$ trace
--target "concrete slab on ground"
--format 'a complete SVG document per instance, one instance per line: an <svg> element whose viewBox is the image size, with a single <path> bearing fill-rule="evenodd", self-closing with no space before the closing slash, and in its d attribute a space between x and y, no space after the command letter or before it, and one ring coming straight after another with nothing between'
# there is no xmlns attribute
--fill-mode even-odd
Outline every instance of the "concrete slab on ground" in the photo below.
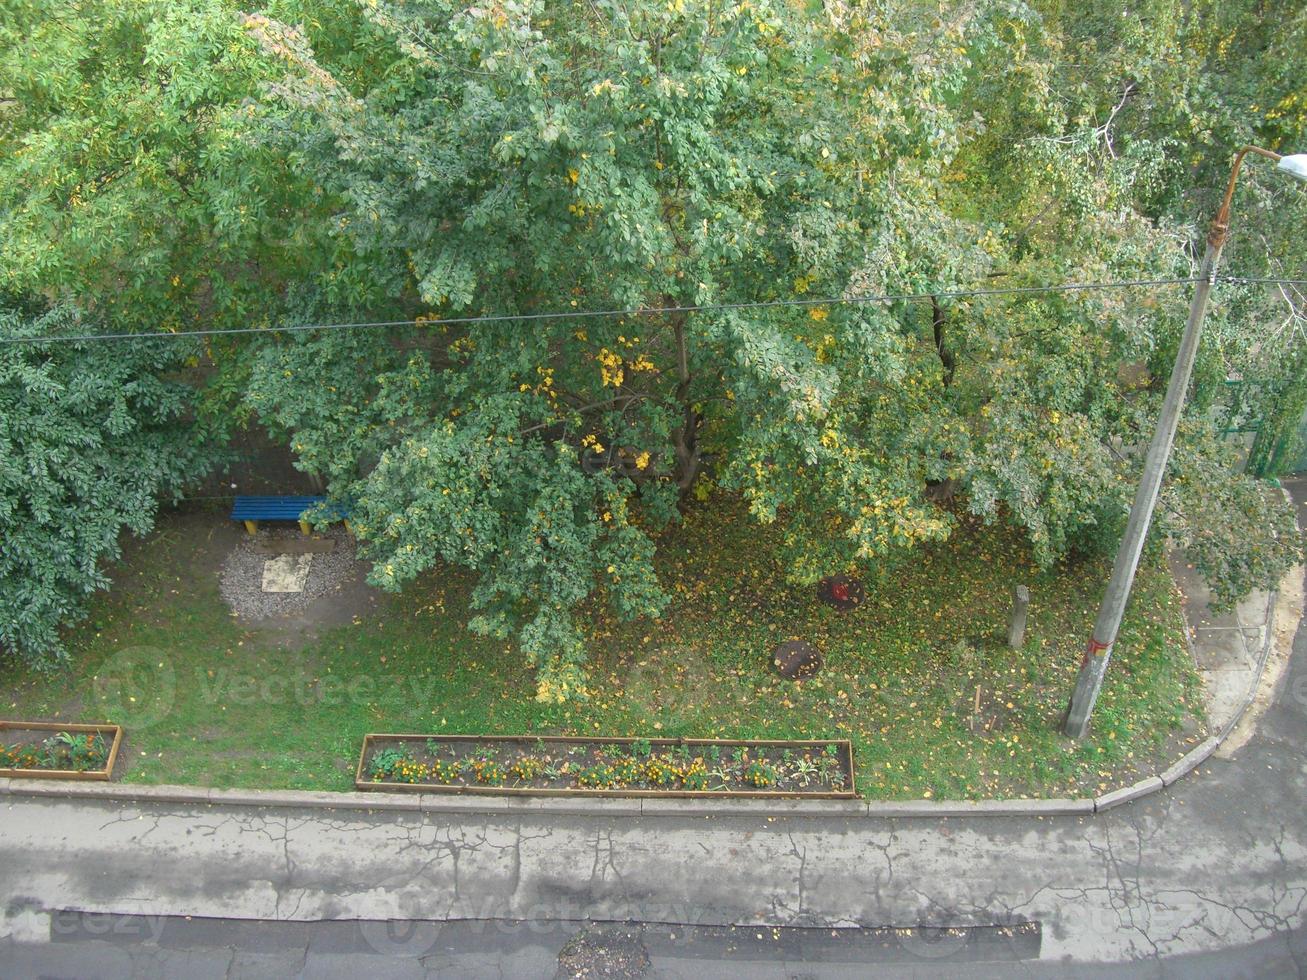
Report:
<svg viewBox="0 0 1307 980"><path fill-rule="evenodd" d="M262 580L262 591L268 593L302 593L313 561L313 554L286 554L267 560L264 564Z"/></svg>
<svg viewBox="0 0 1307 980"><path fill-rule="evenodd" d="M1236 715L1246 701L1266 640L1269 620L1273 612L1273 595L1257 590L1231 608L1218 612L1213 610L1210 589L1195 569L1184 561L1182 552L1173 550L1167 555L1171 570L1185 597L1184 608L1185 625L1191 639L1194 658L1203 680L1204 707L1210 730L1219 731Z"/></svg>

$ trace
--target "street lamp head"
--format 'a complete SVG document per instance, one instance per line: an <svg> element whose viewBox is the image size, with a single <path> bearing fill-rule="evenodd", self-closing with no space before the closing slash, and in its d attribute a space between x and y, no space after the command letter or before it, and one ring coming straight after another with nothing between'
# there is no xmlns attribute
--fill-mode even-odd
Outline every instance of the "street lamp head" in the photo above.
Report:
<svg viewBox="0 0 1307 980"><path fill-rule="evenodd" d="M1303 181L1307 181L1307 153L1282 156L1277 165L1277 169Z"/></svg>

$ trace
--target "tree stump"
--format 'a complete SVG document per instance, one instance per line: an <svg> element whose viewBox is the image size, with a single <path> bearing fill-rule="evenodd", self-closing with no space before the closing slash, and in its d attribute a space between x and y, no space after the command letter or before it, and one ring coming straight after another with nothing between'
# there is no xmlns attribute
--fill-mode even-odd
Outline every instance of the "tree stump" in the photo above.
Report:
<svg viewBox="0 0 1307 980"><path fill-rule="evenodd" d="M841 610L849 610L861 604L865 597L865 590L861 582L843 575L835 575L822 579L818 584L818 596L820 600Z"/></svg>
<svg viewBox="0 0 1307 980"><path fill-rule="evenodd" d="M779 674L786 679L799 680L811 677L818 673L824 666L824 659L819 650L810 643L795 640L782 643L773 652L773 665Z"/></svg>

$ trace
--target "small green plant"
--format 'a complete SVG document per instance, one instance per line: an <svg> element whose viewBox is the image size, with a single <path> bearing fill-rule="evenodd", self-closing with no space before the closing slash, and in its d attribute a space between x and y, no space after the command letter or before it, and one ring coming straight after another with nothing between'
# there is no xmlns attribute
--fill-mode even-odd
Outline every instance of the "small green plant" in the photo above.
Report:
<svg viewBox="0 0 1307 980"><path fill-rule="evenodd" d="M708 757L714 764L720 761L721 750L719 745L713 744L708 747Z"/></svg>
<svg viewBox="0 0 1307 980"><path fill-rule="evenodd" d="M840 789L844 787L846 778L841 768L839 759L831 755L823 755L817 762L818 771L822 779L835 789Z"/></svg>
<svg viewBox="0 0 1307 980"><path fill-rule="evenodd" d="M472 761L468 769L472 777L476 782L493 786L502 786L506 780L506 774L504 769L494 757L486 755L482 755Z"/></svg>
<svg viewBox="0 0 1307 980"><path fill-rule="evenodd" d="M818 765L809 758L805 756L797 761L794 766L793 775L795 779L801 786L806 787L811 783L812 779L818 775L819 771Z"/></svg>
<svg viewBox="0 0 1307 980"><path fill-rule="evenodd" d="M373 781L380 781L402 783L415 783L425 780L430 770L426 765L418 762L408 753L398 749L388 748L377 751L371 761L370 774Z"/></svg>
<svg viewBox="0 0 1307 980"><path fill-rule="evenodd" d="M393 770L403 761L409 758L407 754L397 749L383 749L378 751L373 755L369 769L371 775L374 780L380 780L387 779Z"/></svg>
<svg viewBox="0 0 1307 980"><path fill-rule="evenodd" d="M648 739L640 738L633 741L630 746L632 755L636 758L647 758L650 756L652 749L651 743Z"/></svg>
<svg viewBox="0 0 1307 980"><path fill-rule="evenodd" d="M646 780L655 787L666 787L674 785L682 779L683 770L666 757L652 757L644 766Z"/></svg>
<svg viewBox="0 0 1307 980"><path fill-rule="evenodd" d="M777 770L769 764L760 760L754 760L744 771L742 779L746 782L756 787L763 788L774 786L777 781Z"/></svg>
<svg viewBox="0 0 1307 980"><path fill-rule="evenodd" d="M644 778L645 764L637 759L628 758L616 762L613 767L614 775L620 785L630 786L639 782Z"/></svg>
<svg viewBox="0 0 1307 980"><path fill-rule="evenodd" d="M443 785L452 785L461 782L462 768L459 762L447 760L435 760L428 766L428 775L431 782Z"/></svg>
<svg viewBox="0 0 1307 980"><path fill-rule="evenodd" d="M0 745L0 768L33 769L40 767L40 760L37 752L29 746L16 744L6 747Z"/></svg>
<svg viewBox="0 0 1307 980"><path fill-rule="evenodd" d="M693 791L703 791L709 788L711 776L702 757L695 757L685 771L683 778L685 789Z"/></svg>
<svg viewBox="0 0 1307 980"><path fill-rule="evenodd" d="M544 760L536 756L522 756L513 762L509 768L509 773L518 780L530 781L541 775L545 767Z"/></svg>
<svg viewBox="0 0 1307 980"><path fill-rule="evenodd" d="M614 787L617 783L614 767L605 763L597 763L591 766L580 769L576 774L576 781L578 786L588 788L608 789Z"/></svg>
<svg viewBox="0 0 1307 980"><path fill-rule="evenodd" d="M103 768L107 763L108 752L103 739L96 734L60 732L45 740L38 755L38 765L45 768L81 771Z"/></svg>

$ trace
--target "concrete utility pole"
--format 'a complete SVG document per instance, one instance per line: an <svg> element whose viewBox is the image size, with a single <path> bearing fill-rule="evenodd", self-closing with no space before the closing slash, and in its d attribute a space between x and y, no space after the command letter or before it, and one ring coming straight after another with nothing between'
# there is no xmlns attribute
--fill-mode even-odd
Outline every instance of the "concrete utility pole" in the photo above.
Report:
<svg viewBox="0 0 1307 980"><path fill-rule="evenodd" d="M1197 352L1208 299L1228 232L1230 208L1239 169L1248 152L1276 161L1280 170L1307 182L1307 154L1285 156L1253 146L1244 146L1237 152L1224 199L1211 225L1188 318L1155 433L1152 440L1127 525L1064 719L1064 733L1073 738L1083 738L1088 732L1093 709L1098 697L1129 595L1175 435Z"/></svg>
<svg viewBox="0 0 1307 980"><path fill-rule="evenodd" d="M1010 618L1008 642L1009 647L1013 649L1019 649L1023 646L1030 599L1028 587L1024 585L1017 585L1013 591L1014 600Z"/></svg>

